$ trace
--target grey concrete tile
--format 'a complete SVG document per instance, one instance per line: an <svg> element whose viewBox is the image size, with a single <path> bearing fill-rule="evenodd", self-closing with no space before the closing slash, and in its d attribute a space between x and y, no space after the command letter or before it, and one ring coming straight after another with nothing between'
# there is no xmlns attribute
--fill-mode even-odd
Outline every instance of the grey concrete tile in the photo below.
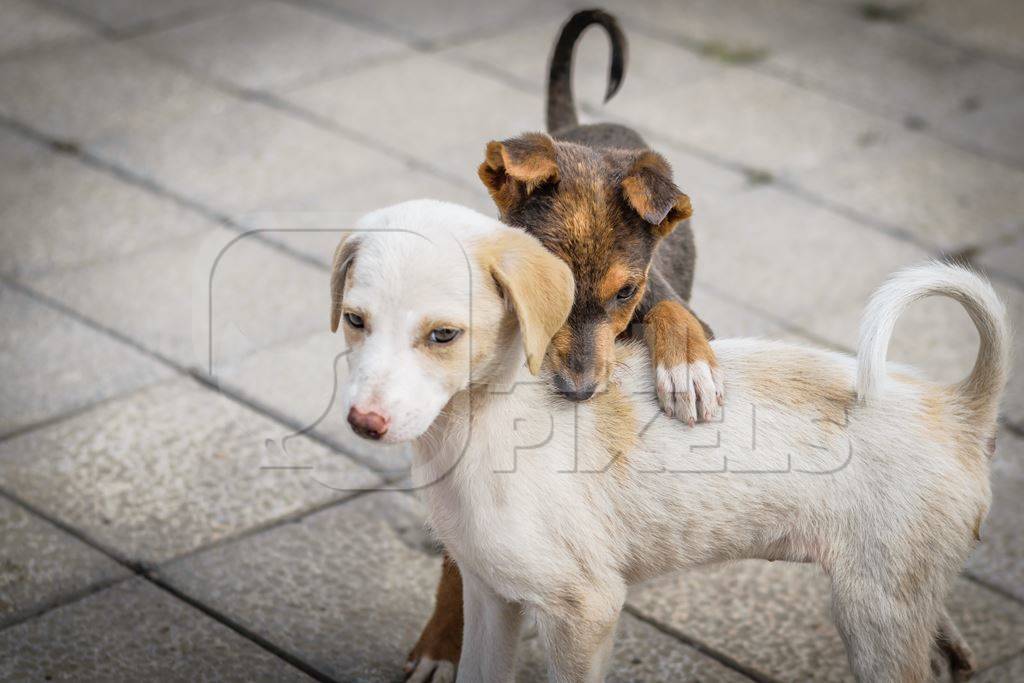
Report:
<svg viewBox="0 0 1024 683"><path fill-rule="evenodd" d="M605 6L627 23L663 35L681 38L698 47L705 47L709 56L730 63L748 63L760 61L778 52L786 50L816 34L835 30L835 16L825 8L790 0L743 0L725 3L714 0L698 0L682 3L671 0L645 0L641 2L626 0L610 0Z"/></svg>
<svg viewBox="0 0 1024 683"><path fill-rule="evenodd" d="M661 136L717 156L730 162L778 173L814 167L862 148L869 139L879 145L899 132L899 127L890 121L812 91L751 70L734 68L717 77L702 80L690 87L640 93L633 97L612 102L617 118L655 132Z"/></svg>
<svg viewBox="0 0 1024 683"><path fill-rule="evenodd" d="M135 32L163 24L185 22L220 11L225 11L243 2L243 0L164 0L160 2L138 2L134 0L50 0L55 3L64 6L67 11L76 15L110 31L121 34Z"/></svg>
<svg viewBox="0 0 1024 683"><path fill-rule="evenodd" d="M36 48L60 41L84 37L91 35L89 28L65 14L54 10L34 0L7 0L0 11L0 56L14 52Z"/></svg>
<svg viewBox="0 0 1024 683"><path fill-rule="evenodd" d="M324 329L329 311L328 272L291 257L253 237L220 228L175 241L129 257L96 263L80 269L53 273L31 280L29 285L104 326L120 332L141 345L181 365L207 372L227 361L238 358L265 346Z"/></svg>
<svg viewBox="0 0 1024 683"><path fill-rule="evenodd" d="M987 242L1011 234L1019 228L1024 209L1024 173L979 157L923 135L908 133L888 144L872 146L841 160L835 160L795 176L794 180L800 186L837 204L908 231L927 243L946 249Z"/></svg>
<svg viewBox="0 0 1024 683"><path fill-rule="evenodd" d="M1019 287L1024 287L1024 233L1020 233L1015 239L987 247L974 257L973 261L986 270L994 274L1014 281Z"/></svg>
<svg viewBox="0 0 1024 683"><path fill-rule="evenodd" d="M172 201L158 196L68 156L56 154L40 145L25 142L12 133L4 131L0 133L0 149L13 151L0 168L0 224L4 225L4 248L0 252L0 272L17 277L26 277L83 265L96 260L131 254L170 240L211 229L212 223ZM11 149L15 140L21 147L20 154Z"/></svg>
<svg viewBox="0 0 1024 683"><path fill-rule="evenodd" d="M329 267L336 247L344 230L370 211L401 202L421 198L430 198L462 204L490 216L496 215L496 210L482 183L477 181L468 187L418 169L402 169L383 178L378 177L356 178L341 185L285 198L258 211L240 212L235 216L238 221L251 229L260 230L263 237L282 244Z"/></svg>
<svg viewBox="0 0 1024 683"><path fill-rule="evenodd" d="M348 495L347 489L373 486L378 478L349 460L305 438L291 439L283 451L279 442L288 430L191 380L182 377L101 405L81 415L0 443L0 479L23 499L134 562L157 563L289 514Z"/></svg>
<svg viewBox="0 0 1024 683"><path fill-rule="evenodd" d="M130 682L142 680L181 681L311 681L298 670L195 609L140 579L133 579L0 633L0 678L6 680L91 681Z"/></svg>
<svg viewBox="0 0 1024 683"><path fill-rule="evenodd" d="M805 202L770 186L766 186L731 195L727 201L706 203L695 226L699 256L697 268L698 277L729 293L736 301L751 305L793 325L806 328L823 312L862 308L871 292L897 267L921 262L927 256L923 251L858 224L835 213ZM839 337L848 345L855 343L856 336Z"/></svg>
<svg viewBox="0 0 1024 683"><path fill-rule="evenodd" d="M829 580L817 566L777 562L743 561L671 576L644 585L632 593L629 602L647 615L770 676L783 680L852 681L842 641L830 617ZM1024 635L1024 607L963 578L957 581L947 603L952 617L975 652L980 666L985 667L1019 651Z"/></svg>
<svg viewBox="0 0 1024 683"><path fill-rule="evenodd" d="M128 571L107 557L20 507L4 499L0 499L0 600L0 626L11 623L71 595L102 583L128 576Z"/></svg>
<svg viewBox="0 0 1024 683"><path fill-rule="evenodd" d="M1012 683L1017 681L1024 680L1024 655L1013 658L1006 662L993 667L979 674L972 679L978 683Z"/></svg>
<svg viewBox="0 0 1024 683"><path fill-rule="evenodd" d="M253 403L267 408L334 444L340 452L372 467L389 477L399 476L407 470L411 459L411 450L405 446L386 446L369 442L355 435L348 425L339 396L347 377L348 367L345 358L347 351L342 336L325 331L301 340L267 348L221 369L215 378L219 385L245 397ZM323 327L327 326L328 312L325 308Z"/></svg>
<svg viewBox="0 0 1024 683"><path fill-rule="evenodd" d="M285 651L296 654L327 675L340 680L380 681L400 679L402 666L432 608L434 591L441 563L422 549L422 511L410 496L394 493L369 495L250 538L196 555L160 569L161 577L180 590L217 609Z"/></svg>
<svg viewBox="0 0 1024 683"><path fill-rule="evenodd" d="M550 55L562 25L570 15L568 11L563 15L556 15L537 24L454 46L442 51L440 55L496 71L542 95L546 86ZM725 66L697 55L693 52L656 38L650 38L628 29L629 11L619 15L626 23L628 58L623 83L609 110L615 112L615 102L630 98L639 93L661 93L670 89L684 89L703 79L720 75L726 71ZM584 33L577 42L574 54L573 78L574 92L578 102L586 102L594 105L603 102L607 84L610 53L609 41L603 30L596 28Z"/></svg>
<svg viewBox="0 0 1024 683"><path fill-rule="evenodd" d="M13 289L0 285L0 374L0 436L65 414L169 376L172 371L134 349L40 303Z"/></svg>
<svg viewBox="0 0 1024 683"><path fill-rule="evenodd" d="M750 681L747 677L729 668L628 614L624 614L619 623L611 666L606 680L610 682L631 683L665 681L727 681L731 682ZM538 638L531 638L523 643L519 663L518 680L524 683L546 680L547 674L544 650Z"/></svg>
<svg viewBox="0 0 1024 683"><path fill-rule="evenodd" d="M253 212L269 208L284 208L283 199L303 197L315 192L340 192L352 182L373 180L383 183L407 168L405 164L288 113L217 93L172 122L156 119L125 134L104 139L91 148L97 155L142 175L175 192L225 213Z"/></svg>
<svg viewBox="0 0 1024 683"><path fill-rule="evenodd" d="M924 5L921 10L913 15L914 22L936 31L955 41L985 50L1024 60L1024 14L1015 0L978 0L968 5L954 0L935 0Z"/></svg>
<svg viewBox="0 0 1024 683"><path fill-rule="evenodd" d="M161 63L130 47L102 41L64 45L42 52L17 56L0 63L0 112L49 135L82 142L115 133L119 134L144 122L158 128L186 116L208 99L217 95L215 91L169 66Z"/></svg>
<svg viewBox="0 0 1024 683"><path fill-rule="evenodd" d="M998 435L996 457L992 463L991 477L993 500L988 517L982 529L982 542L976 547L967 566L972 574L1014 595L1024 603L1024 527L1020 524L1024 517L1024 439L1003 429Z"/></svg>
<svg viewBox="0 0 1024 683"><path fill-rule="evenodd" d="M501 139L526 131L543 129L543 110L541 97L527 95L505 84L434 56L418 55L409 59L365 69L351 75L289 92L286 96L299 105L418 158L470 183L477 182L476 170L483 158L487 140Z"/></svg>
<svg viewBox="0 0 1024 683"><path fill-rule="evenodd" d="M485 32L494 32L512 23L563 8L563 3L546 3L539 0L510 0L506 2L476 2L472 0L441 0L430 3L408 3L401 0L322 0L321 4L335 7L345 16L352 17L357 21L400 35L409 40L439 44Z"/></svg>
<svg viewBox="0 0 1024 683"><path fill-rule="evenodd" d="M706 282L698 278L695 283L690 303L692 310L714 330L716 338L755 337L778 339L787 337L790 333L775 321L748 306L743 305L731 298L727 288L723 291L717 287L713 272Z"/></svg>
<svg viewBox="0 0 1024 683"><path fill-rule="evenodd" d="M367 60L409 51L404 44L376 33L371 33L335 20L325 14L304 9L300 7L269 2L258 2L227 13L142 36L131 42L142 49L159 54L219 80L242 88L266 90L316 80L348 69Z"/></svg>
<svg viewBox="0 0 1024 683"><path fill-rule="evenodd" d="M1024 90L1019 88L1000 97L965 102L965 111L957 115L951 114L939 120L936 129L950 139L998 159L1005 160L1019 168L1024 165L1024 144L1018 132L1024 127Z"/></svg>
<svg viewBox="0 0 1024 683"><path fill-rule="evenodd" d="M1024 78L1020 72L994 62L973 56L963 50L934 40L892 23L866 22L857 18L836 17L834 29L830 32L815 32L790 48L768 57L767 63L818 89L838 93L897 115L914 115L928 122L938 122L963 113L967 101L989 104L1005 99L1007 94L1020 91Z"/></svg>

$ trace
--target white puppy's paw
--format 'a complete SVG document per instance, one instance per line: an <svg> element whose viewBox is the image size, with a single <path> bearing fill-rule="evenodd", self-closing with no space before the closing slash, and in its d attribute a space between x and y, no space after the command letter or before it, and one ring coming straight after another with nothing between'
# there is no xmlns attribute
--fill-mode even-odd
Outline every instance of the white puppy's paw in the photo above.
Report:
<svg viewBox="0 0 1024 683"><path fill-rule="evenodd" d="M456 668L454 663L449 661L440 661L434 660L427 656L422 656L418 660L409 662L406 666L406 683L454 683Z"/></svg>
<svg viewBox="0 0 1024 683"><path fill-rule="evenodd" d="M671 368L667 368L659 364L656 368L656 390L660 406L665 414L685 422L692 426L699 420L707 422L718 418L724 399L724 378L721 369L703 360L699 360L692 363L682 363Z"/></svg>

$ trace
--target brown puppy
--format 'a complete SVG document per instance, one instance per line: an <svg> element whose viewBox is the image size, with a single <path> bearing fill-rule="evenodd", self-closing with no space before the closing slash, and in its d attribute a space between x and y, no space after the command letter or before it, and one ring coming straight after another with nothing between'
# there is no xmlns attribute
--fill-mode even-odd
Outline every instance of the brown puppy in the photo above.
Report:
<svg viewBox="0 0 1024 683"><path fill-rule="evenodd" d="M691 423L717 415L722 383L708 340L711 332L687 307L692 285L695 253L689 219L692 211L689 198L675 186L668 163L649 148L637 132L616 124L579 125L571 87L572 57L575 43L585 28L595 23L605 27L612 41L612 59L606 100L619 89L625 65L626 41L615 19L602 11L593 10L576 13L562 29L550 65L546 124L551 136L536 132L488 145L479 173L505 222L528 231L571 266L576 282L575 301L567 323L555 336L548 354L556 390L570 400L581 401L604 389L614 360L613 343L618 336L641 336L648 345L657 374L657 397L665 413ZM416 681L451 679L460 655L462 631L461 579L456 564L446 557L434 613L409 657L405 671Z"/></svg>

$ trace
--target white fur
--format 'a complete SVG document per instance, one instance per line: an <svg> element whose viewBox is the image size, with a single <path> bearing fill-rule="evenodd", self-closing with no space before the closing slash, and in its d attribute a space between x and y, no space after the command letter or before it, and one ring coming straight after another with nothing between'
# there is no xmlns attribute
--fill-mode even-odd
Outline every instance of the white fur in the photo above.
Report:
<svg viewBox="0 0 1024 683"><path fill-rule="evenodd" d="M463 284L463 274L441 252L454 246L437 238L440 250L427 252L411 237L367 235L357 262L358 272L347 294L387 321L351 355L356 397L374 395L403 439L417 439L412 479L422 489L431 526L463 571L465 599L465 640L458 680L512 680L522 611L532 611L547 649L553 681L603 679L627 585L677 569L742 558L819 562L833 579L834 614L856 675L862 681L924 680L929 674L928 650L945 622L945 594L974 544L974 532L990 504L986 442L994 432L994 410L1005 381L1005 316L989 286L972 273L932 264L900 274L883 287L868 307L859 363L840 354L791 344L749 339L718 340L712 344L729 386L720 421L688 427L659 412L653 371L642 348L623 345L613 383L632 409L636 441L619 460L609 446L609 420L630 419L600 397L579 405L556 399L546 381L529 376L519 344L499 345L485 376L437 378L408 347L408 322L439 312L453 318L469 308L494 307L496 295ZM949 388L883 370L885 346L898 311L923 292L951 295L969 308L982 336L982 353L968 383ZM511 229L448 204L417 204L378 212L373 220L422 232L444 229L466 247L484 233ZM487 276L469 259L476 281ZM855 385L869 401L857 404Z"/></svg>

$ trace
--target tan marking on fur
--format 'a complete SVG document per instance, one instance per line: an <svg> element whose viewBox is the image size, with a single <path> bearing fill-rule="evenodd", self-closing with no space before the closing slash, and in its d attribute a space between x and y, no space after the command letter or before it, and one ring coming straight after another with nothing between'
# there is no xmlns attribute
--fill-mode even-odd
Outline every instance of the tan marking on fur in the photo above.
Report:
<svg viewBox="0 0 1024 683"><path fill-rule="evenodd" d="M336 332L342 315L343 297L344 291L349 281L349 272L357 251L358 239L353 239L356 234L349 233L344 235L336 248L332 262L332 269L330 282L331 296L331 306L330 327L331 333Z"/></svg>
<svg viewBox="0 0 1024 683"><path fill-rule="evenodd" d="M564 324L572 305L574 294L574 284L571 271L565 263L549 252L535 239L518 230L503 230L480 242L476 249L476 258L485 272L489 272L516 313L529 369L534 376L538 373L552 337Z"/></svg>
<svg viewBox="0 0 1024 683"><path fill-rule="evenodd" d="M750 376L757 379L750 387L757 397L767 403L780 403L799 411L809 408L814 409L822 422L845 426L849 413L856 403L856 395L852 380L828 365L804 361L795 363L765 355L752 357L744 360L751 366Z"/></svg>
<svg viewBox="0 0 1024 683"><path fill-rule="evenodd" d="M636 160L622 183L623 194L631 206L647 221L652 224L654 233L660 238L670 234L679 222L692 216L692 207L689 197L681 192L673 183L671 169L667 161L655 152L649 150L643 152Z"/></svg>
<svg viewBox="0 0 1024 683"><path fill-rule="evenodd" d="M461 575L456 564L449 556L445 555L440 579L437 588L434 610L420 637L407 659L412 662L425 656L435 661L445 661L457 664L461 655L463 623L463 603Z"/></svg>
<svg viewBox="0 0 1024 683"><path fill-rule="evenodd" d="M617 384L610 384L605 391L595 396L593 400L594 417L597 434L610 459L611 471L620 480L628 476L628 453L635 447L637 440L637 425L632 403Z"/></svg>
<svg viewBox="0 0 1024 683"><path fill-rule="evenodd" d="M978 516L976 518L973 528L973 537L976 542L981 542L981 529L984 519L984 513L979 512Z"/></svg>
<svg viewBox="0 0 1024 683"><path fill-rule="evenodd" d="M644 321L645 327L644 332L654 365L669 368L685 363L706 362L712 367L717 367L716 358L702 327L698 319L678 302L665 300L657 303L648 313Z"/></svg>
<svg viewBox="0 0 1024 683"><path fill-rule="evenodd" d="M612 300L622 288L628 284L634 274L628 267L621 263L614 263L606 272L599 283L597 292L599 301L606 302Z"/></svg>
<svg viewBox="0 0 1024 683"><path fill-rule="evenodd" d="M484 162L478 167L478 174L501 211L507 211L542 184L556 182L559 178L554 141L547 135L540 133L528 133L519 137L506 140L502 142L492 141L487 144Z"/></svg>

